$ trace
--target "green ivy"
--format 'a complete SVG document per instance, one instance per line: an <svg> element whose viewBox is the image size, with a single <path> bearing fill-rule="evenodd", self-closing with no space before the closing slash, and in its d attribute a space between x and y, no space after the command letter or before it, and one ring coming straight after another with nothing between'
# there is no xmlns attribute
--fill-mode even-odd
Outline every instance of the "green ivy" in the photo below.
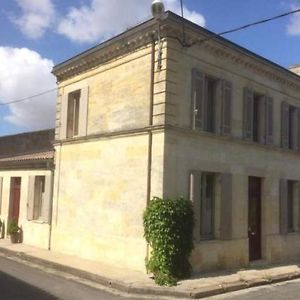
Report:
<svg viewBox="0 0 300 300"><path fill-rule="evenodd" d="M176 285L178 279L187 278L191 273L191 266L189 262L189 257L193 248L193 234L194 220L192 203L183 198L169 199L161 199L156 197L151 200L149 205L144 213L143 219L144 227L144 235L147 241L152 248L150 258L146 263L147 270L153 273L155 282L160 285L167 285L169 286Z"/></svg>

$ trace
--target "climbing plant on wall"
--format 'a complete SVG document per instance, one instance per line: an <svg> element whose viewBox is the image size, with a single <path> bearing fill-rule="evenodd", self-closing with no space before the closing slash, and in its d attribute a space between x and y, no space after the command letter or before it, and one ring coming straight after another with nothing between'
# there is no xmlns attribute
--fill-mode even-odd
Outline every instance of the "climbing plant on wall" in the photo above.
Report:
<svg viewBox="0 0 300 300"><path fill-rule="evenodd" d="M189 257L193 248L193 228L194 224L193 207L191 202L181 197L173 199L162 199L154 197L150 202L143 216L144 230L144 235L151 248L150 258L146 263L147 270L153 273L155 282L160 285L176 285L177 280L188 277L191 272L191 266L189 262Z"/></svg>

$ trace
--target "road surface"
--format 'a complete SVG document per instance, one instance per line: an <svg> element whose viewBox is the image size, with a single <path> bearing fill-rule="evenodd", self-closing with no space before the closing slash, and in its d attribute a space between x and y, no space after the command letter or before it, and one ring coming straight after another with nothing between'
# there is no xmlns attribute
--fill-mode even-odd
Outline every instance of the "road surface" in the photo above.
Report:
<svg viewBox="0 0 300 300"><path fill-rule="evenodd" d="M19 263L1 256L0 257L0 299L3 300L78 300L117 300L126 299L126 298L103 291L62 277L54 273L50 273L36 268L32 268L30 265Z"/></svg>

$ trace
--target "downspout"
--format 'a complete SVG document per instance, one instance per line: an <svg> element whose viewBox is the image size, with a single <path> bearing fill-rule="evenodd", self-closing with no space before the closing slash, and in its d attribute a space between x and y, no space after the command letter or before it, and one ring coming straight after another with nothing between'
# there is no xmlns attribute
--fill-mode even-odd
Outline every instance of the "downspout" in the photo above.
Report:
<svg viewBox="0 0 300 300"><path fill-rule="evenodd" d="M156 41L155 43L154 35L153 37L151 49L151 57L150 90L149 112L149 120L148 141L148 154L147 175L147 196L146 194L147 200L147 206L148 206L150 202L151 192L151 179L152 159L152 155L153 137L152 133L153 119L153 115L154 93L154 88L155 66L155 47ZM147 242L146 256L146 260L148 263L149 257L149 245Z"/></svg>
<svg viewBox="0 0 300 300"><path fill-rule="evenodd" d="M51 242L52 230L52 226L53 208L53 204L54 186L54 182L55 168L54 163L51 167L51 193L50 198L52 201L51 200L51 205L49 221L49 233L48 248L49 252L51 249Z"/></svg>

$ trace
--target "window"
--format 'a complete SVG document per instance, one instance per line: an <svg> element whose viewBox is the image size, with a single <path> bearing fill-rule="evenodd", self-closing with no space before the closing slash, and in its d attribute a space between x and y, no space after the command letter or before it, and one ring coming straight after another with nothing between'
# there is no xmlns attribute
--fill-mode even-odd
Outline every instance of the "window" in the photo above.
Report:
<svg viewBox="0 0 300 300"><path fill-rule="evenodd" d="M199 242L212 239L228 240L232 239L232 175L228 173L221 173L223 174L208 172L204 172L193 170L190 174L190 180L189 195L190 199L193 203L195 219L194 234L194 238L196 242Z"/></svg>
<svg viewBox="0 0 300 300"><path fill-rule="evenodd" d="M195 69L194 68L192 75L192 128L196 130L200 130L213 133L230 134L231 130L231 109L232 87L230 82L206 75Z"/></svg>
<svg viewBox="0 0 300 300"><path fill-rule="evenodd" d="M299 151L300 149L300 109L289 104L283 101L282 106L282 112L281 129L282 147L288 149L296 150Z"/></svg>
<svg viewBox="0 0 300 300"><path fill-rule="evenodd" d="M271 97L255 92L249 88L245 87L244 92L244 138L258 143L268 144L272 144L273 140L273 100Z"/></svg>
<svg viewBox="0 0 300 300"><path fill-rule="evenodd" d="M72 91L74 92L64 94L61 98L60 104L61 104L59 115L59 125L57 128L60 139L70 139L76 137L87 136L88 110L89 87L87 86L78 90Z"/></svg>
<svg viewBox="0 0 300 300"><path fill-rule="evenodd" d="M68 98L68 102L67 121L67 138L72 138L70 137L78 136L79 124L79 119L80 99L80 91L75 91L77 92L70 93Z"/></svg>
<svg viewBox="0 0 300 300"><path fill-rule="evenodd" d="M292 232L295 231L294 224L294 190L295 182L290 180L288 180L287 183L287 228L288 232Z"/></svg>
<svg viewBox="0 0 300 300"><path fill-rule="evenodd" d="M215 178L214 174L210 173L203 173L201 177L201 188L200 211L200 235L202 239L209 239L214 237L214 186Z"/></svg>
<svg viewBox="0 0 300 300"><path fill-rule="evenodd" d="M41 218L42 216L42 210L44 202L45 188L45 176L37 176L35 177L34 188L34 194L33 213L33 220L37 220Z"/></svg>

